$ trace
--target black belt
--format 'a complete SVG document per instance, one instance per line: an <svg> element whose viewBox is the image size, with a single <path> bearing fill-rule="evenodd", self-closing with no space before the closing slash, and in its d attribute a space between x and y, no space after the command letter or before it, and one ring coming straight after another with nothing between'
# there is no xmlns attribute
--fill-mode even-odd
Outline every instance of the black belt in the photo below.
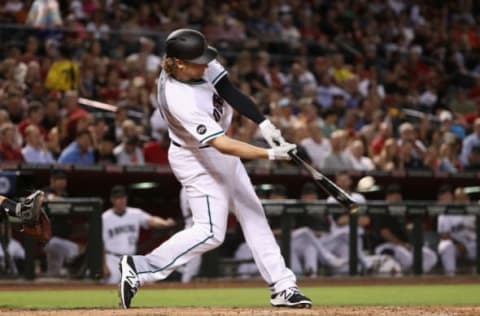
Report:
<svg viewBox="0 0 480 316"><path fill-rule="evenodd" d="M176 146L181 148L185 147L180 144L172 140L171 139L171 143ZM204 145L197 147L201 149L210 147L210 145Z"/></svg>

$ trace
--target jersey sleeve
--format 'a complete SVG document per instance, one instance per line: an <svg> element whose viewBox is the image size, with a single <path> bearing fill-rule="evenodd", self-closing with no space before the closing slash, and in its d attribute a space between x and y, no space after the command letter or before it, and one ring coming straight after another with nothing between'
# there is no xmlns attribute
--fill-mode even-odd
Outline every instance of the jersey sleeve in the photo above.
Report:
<svg viewBox="0 0 480 316"><path fill-rule="evenodd" d="M136 216L141 227L145 229L148 229L149 227L149 220L151 217L151 215L141 209L136 209Z"/></svg>
<svg viewBox="0 0 480 316"><path fill-rule="evenodd" d="M173 114L180 123L184 129L200 143L205 144L209 141L225 133L223 129L213 118L207 111L201 109L197 104L197 100L193 91L186 89L178 89L178 90L167 91L167 98L173 101L171 106L169 107L169 111Z"/></svg>
<svg viewBox="0 0 480 316"><path fill-rule="evenodd" d="M219 80L228 74L227 70L222 66L219 61L215 59L209 63L207 69L205 70L203 78L208 82L214 86L218 83Z"/></svg>

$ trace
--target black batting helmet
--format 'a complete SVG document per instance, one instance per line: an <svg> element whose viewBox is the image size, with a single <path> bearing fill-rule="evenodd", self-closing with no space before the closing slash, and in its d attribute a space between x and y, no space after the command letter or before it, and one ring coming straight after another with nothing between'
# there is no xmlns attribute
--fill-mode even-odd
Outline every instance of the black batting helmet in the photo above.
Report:
<svg viewBox="0 0 480 316"><path fill-rule="evenodd" d="M192 63L199 64L206 64L213 60L217 55L217 50L211 46L209 46L203 34L198 31L191 29L184 28L173 31L169 34L166 40L166 57L172 57Z"/></svg>

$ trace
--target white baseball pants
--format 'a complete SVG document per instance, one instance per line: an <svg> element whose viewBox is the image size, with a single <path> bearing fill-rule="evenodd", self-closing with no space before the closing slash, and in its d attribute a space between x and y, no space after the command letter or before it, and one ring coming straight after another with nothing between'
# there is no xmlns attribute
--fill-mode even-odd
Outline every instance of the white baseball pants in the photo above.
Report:
<svg viewBox="0 0 480 316"><path fill-rule="evenodd" d="M186 190L188 201L192 211L194 225L176 234L146 256L133 256L134 263L141 283L164 279L172 272L196 256L215 248L222 244L225 236L229 209L233 211L242 228L247 243L252 251L254 259L262 276L269 285L272 292L277 293L296 284L295 276L286 266L272 232L269 226L261 204L253 188L247 173L239 158L222 154L212 147L192 149L171 146L169 150L169 158L170 166L179 181Z"/></svg>

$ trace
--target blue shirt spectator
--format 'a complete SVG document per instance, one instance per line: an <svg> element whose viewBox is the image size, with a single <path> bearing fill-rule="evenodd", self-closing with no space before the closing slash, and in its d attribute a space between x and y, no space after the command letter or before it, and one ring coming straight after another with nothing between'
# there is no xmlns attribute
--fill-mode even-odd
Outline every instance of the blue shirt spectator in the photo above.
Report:
<svg viewBox="0 0 480 316"><path fill-rule="evenodd" d="M67 146L62 152L58 160L59 163L70 164L75 164L92 165L95 163L93 151L90 147L91 141L90 135L87 130L83 130L78 133L74 141Z"/></svg>
<svg viewBox="0 0 480 316"><path fill-rule="evenodd" d="M469 157L473 147L476 146L480 146L480 118L477 118L474 123L474 132L466 137L463 141L462 151L460 157L461 161L464 166L468 166L469 164Z"/></svg>
<svg viewBox="0 0 480 316"><path fill-rule="evenodd" d="M25 130L25 138L26 144L22 150L22 154L26 162L31 163L39 163L44 164L55 163L55 160L50 152L44 148L42 136L38 127L34 125L29 125Z"/></svg>

